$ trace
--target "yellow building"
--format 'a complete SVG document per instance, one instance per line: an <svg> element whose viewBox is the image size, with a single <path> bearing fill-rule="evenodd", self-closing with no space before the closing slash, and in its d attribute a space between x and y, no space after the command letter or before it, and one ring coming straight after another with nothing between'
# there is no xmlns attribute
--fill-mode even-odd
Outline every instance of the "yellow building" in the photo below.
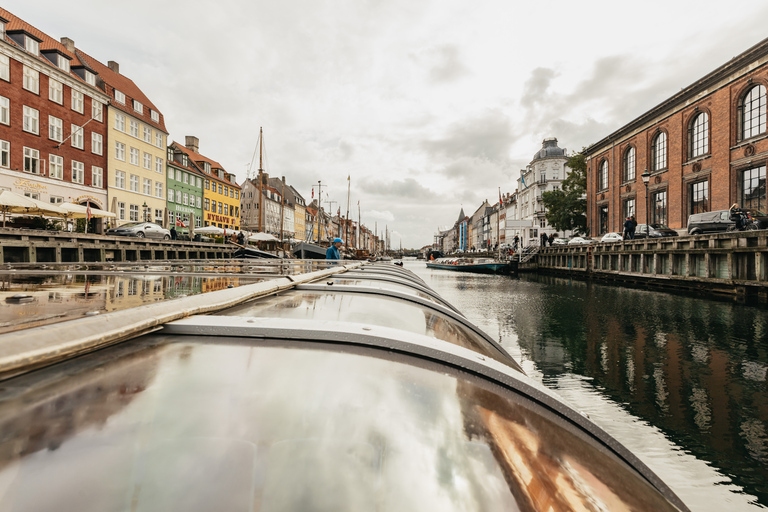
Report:
<svg viewBox="0 0 768 512"><path fill-rule="evenodd" d="M132 80L120 74L118 64L112 61L106 66L78 49L78 53L88 65L92 67L104 81L105 91L111 98L108 114L107 142L105 146L107 153L107 183L108 209L117 215L116 225L139 221L151 221L167 227L166 208L166 180L165 165L167 133L162 114Z"/></svg>
<svg viewBox="0 0 768 512"><path fill-rule="evenodd" d="M203 182L203 226L216 226L227 229L240 230L240 200L241 188L236 182L236 178L234 174L227 173L219 163L199 154L199 138L187 135L185 146L175 143L183 152L187 154L189 159L195 162L205 174Z"/></svg>

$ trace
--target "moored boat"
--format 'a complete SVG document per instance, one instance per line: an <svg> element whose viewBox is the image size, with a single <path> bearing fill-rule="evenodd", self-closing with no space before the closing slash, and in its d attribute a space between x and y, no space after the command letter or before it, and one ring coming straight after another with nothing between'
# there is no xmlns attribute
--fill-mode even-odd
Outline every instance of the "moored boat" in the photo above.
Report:
<svg viewBox="0 0 768 512"><path fill-rule="evenodd" d="M514 272L515 267L513 261L502 262L489 258L439 258L434 260L425 262L428 268L465 272L493 274L508 274Z"/></svg>
<svg viewBox="0 0 768 512"><path fill-rule="evenodd" d="M300 259L325 259L327 249L315 244L307 242L300 242L295 246L294 246L291 252L294 257Z"/></svg>

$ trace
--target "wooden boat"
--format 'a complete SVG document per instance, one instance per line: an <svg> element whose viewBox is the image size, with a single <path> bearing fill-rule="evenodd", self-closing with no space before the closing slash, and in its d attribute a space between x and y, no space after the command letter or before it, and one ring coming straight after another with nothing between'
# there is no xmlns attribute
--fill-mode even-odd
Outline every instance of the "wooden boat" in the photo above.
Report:
<svg viewBox="0 0 768 512"><path fill-rule="evenodd" d="M273 259L280 259L277 255L264 251L251 247L241 247L232 254L236 258L242 258Z"/></svg>
<svg viewBox="0 0 768 512"><path fill-rule="evenodd" d="M688 510L678 497L635 456L593 422L527 376L506 350L412 273L394 265L357 262L302 274L264 276L260 282L113 312L104 312L54 324L6 333L0 346L0 482L0 510L96 510L164 510L397 511L418 509L479 512L490 510L622 510L668 512ZM284 260L274 266L304 268L312 263Z"/></svg>
<svg viewBox="0 0 768 512"><path fill-rule="evenodd" d="M294 257L300 259L326 259L326 249L318 245L307 242L300 242L293 248L291 252Z"/></svg>
<svg viewBox="0 0 768 512"><path fill-rule="evenodd" d="M439 258L432 261L426 261L427 268L465 272L492 274L506 274L513 273L515 268L513 262L502 262L488 258L479 258L475 259L469 258Z"/></svg>

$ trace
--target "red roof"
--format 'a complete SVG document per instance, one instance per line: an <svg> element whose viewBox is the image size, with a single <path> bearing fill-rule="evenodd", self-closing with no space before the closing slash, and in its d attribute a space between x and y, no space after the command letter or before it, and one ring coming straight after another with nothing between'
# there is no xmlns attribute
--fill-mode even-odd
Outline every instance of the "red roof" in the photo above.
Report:
<svg viewBox="0 0 768 512"><path fill-rule="evenodd" d="M212 169L222 169L226 174L226 171L221 164L198 153L175 141L171 145L176 149L180 150L187 155L189 159L195 162L205 162L209 163ZM241 188L236 182L231 182L225 179L219 178L217 174L213 172L210 174L204 172L204 175L228 185Z"/></svg>

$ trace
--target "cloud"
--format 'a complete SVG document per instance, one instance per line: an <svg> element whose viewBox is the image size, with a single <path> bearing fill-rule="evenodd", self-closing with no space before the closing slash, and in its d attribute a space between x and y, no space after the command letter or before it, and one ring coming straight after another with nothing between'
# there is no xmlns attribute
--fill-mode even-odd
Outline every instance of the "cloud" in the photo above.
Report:
<svg viewBox="0 0 768 512"><path fill-rule="evenodd" d="M451 159L464 157L486 159L502 162L507 160L512 140L511 119L503 112L497 109L490 109L480 114L455 122L439 137L423 140L420 148L432 157L443 157Z"/></svg>
<svg viewBox="0 0 768 512"><path fill-rule="evenodd" d="M532 108L546 98L546 94L552 81L556 77L556 73L553 69L539 67L533 70L529 79L525 82L523 95L520 102L523 107Z"/></svg>
<svg viewBox="0 0 768 512"><path fill-rule="evenodd" d="M408 178L401 180L388 180L364 178L360 185L360 191L381 198L393 198L406 200L413 199L423 199L435 197L435 193L422 185L413 178Z"/></svg>

